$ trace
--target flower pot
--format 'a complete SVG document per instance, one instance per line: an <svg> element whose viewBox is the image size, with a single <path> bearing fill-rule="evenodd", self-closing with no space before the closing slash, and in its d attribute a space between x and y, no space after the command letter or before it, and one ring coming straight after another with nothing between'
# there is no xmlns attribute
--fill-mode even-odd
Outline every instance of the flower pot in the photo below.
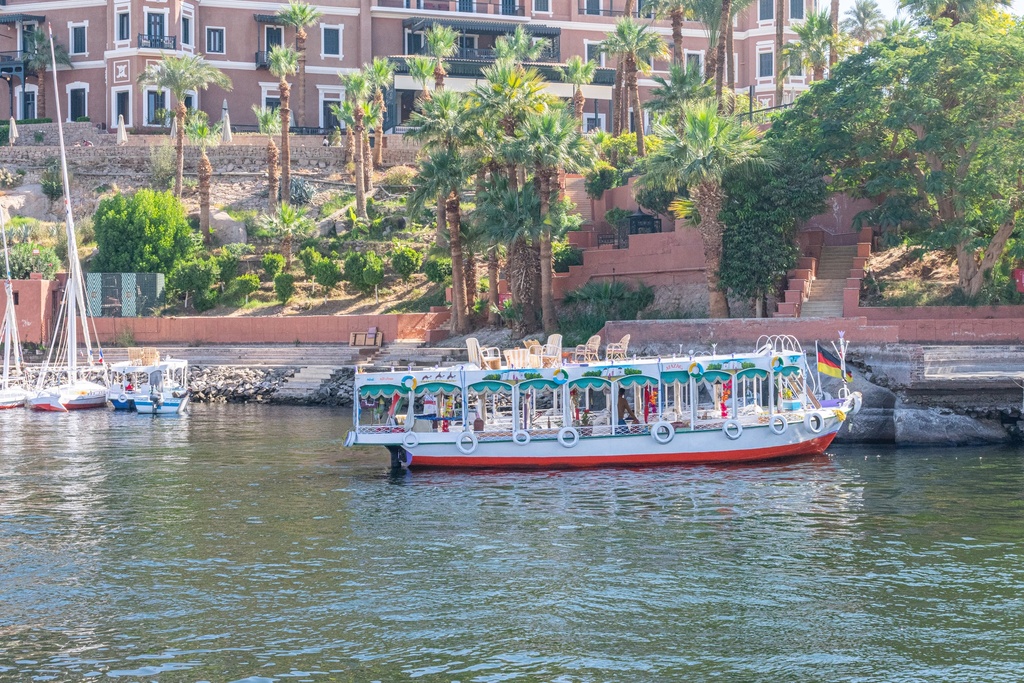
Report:
<svg viewBox="0 0 1024 683"><path fill-rule="evenodd" d="M795 411L801 409L802 405L801 401L793 399L783 399L781 403L782 410L789 411Z"/></svg>

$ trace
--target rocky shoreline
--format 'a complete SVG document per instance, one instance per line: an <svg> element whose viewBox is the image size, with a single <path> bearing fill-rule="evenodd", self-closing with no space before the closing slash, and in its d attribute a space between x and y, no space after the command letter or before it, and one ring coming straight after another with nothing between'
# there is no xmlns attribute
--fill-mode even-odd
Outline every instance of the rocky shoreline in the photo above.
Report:
<svg viewBox="0 0 1024 683"><path fill-rule="evenodd" d="M275 368L258 368L239 366L190 366L190 390L194 401L202 403L258 403L308 405L351 406L354 372L353 368L343 368L334 373L314 391L298 394L282 391L299 370L295 367Z"/></svg>

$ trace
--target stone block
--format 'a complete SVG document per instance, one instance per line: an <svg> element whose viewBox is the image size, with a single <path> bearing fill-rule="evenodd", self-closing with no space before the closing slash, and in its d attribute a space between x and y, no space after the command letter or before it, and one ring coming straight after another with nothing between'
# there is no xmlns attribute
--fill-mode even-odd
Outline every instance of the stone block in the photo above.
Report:
<svg viewBox="0 0 1024 683"><path fill-rule="evenodd" d="M219 243L223 245L237 243L246 243L247 239L247 234L244 222L234 220L224 211L211 212L210 223L211 230Z"/></svg>

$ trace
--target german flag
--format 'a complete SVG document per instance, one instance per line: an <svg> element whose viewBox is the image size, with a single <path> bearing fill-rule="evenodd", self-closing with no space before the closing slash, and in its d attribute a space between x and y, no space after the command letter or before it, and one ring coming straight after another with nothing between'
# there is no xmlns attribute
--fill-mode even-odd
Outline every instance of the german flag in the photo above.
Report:
<svg viewBox="0 0 1024 683"><path fill-rule="evenodd" d="M839 358L832 352L823 347L819 346L817 355L818 371L829 376L843 379L847 382L851 382L853 378L852 372L847 369L845 379L842 375L842 364Z"/></svg>

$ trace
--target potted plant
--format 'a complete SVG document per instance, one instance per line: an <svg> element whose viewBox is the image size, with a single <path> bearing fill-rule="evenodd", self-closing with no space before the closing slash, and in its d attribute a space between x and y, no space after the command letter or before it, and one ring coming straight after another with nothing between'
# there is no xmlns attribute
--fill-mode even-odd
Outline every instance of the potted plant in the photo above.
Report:
<svg viewBox="0 0 1024 683"><path fill-rule="evenodd" d="M580 426L580 436L591 436L593 431L592 424L592 418L589 410L584 410L581 414L579 422Z"/></svg>
<svg viewBox="0 0 1024 683"><path fill-rule="evenodd" d="M799 410L802 406L801 401L795 398L792 389L787 387L783 389L781 405L783 410L792 411Z"/></svg>

